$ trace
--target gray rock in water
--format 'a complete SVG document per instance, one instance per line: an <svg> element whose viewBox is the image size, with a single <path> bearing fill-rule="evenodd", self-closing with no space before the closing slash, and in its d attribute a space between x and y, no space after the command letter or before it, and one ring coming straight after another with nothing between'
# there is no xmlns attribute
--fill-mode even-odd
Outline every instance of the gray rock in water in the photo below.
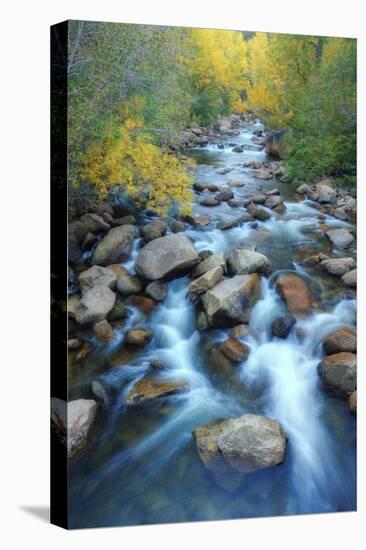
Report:
<svg viewBox="0 0 366 550"><path fill-rule="evenodd" d="M317 191L319 195L318 200L319 203L329 203L333 205L337 204L337 198L336 191L327 185L325 184L318 184L317 187Z"/></svg>
<svg viewBox="0 0 366 550"><path fill-rule="evenodd" d="M153 334L150 329L145 329L139 328L141 329L132 329L126 332L125 339L124 341L126 344L138 347L143 347L147 345L151 341Z"/></svg>
<svg viewBox="0 0 366 550"><path fill-rule="evenodd" d="M170 228L173 233L177 233L182 232L186 230L186 226L183 222L178 220L174 220L170 225Z"/></svg>
<svg viewBox="0 0 366 550"><path fill-rule="evenodd" d="M342 327L323 339L323 347L326 354L329 355L338 353L343 352L350 352L355 353L357 348L357 337L356 332L348 327Z"/></svg>
<svg viewBox="0 0 366 550"><path fill-rule="evenodd" d="M202 300L210 325L216 327L232 327L240 323L248 323L252 307L256 302L259 296L260 290L260 280L257 274L250 275L237 275L230 279L225 279L209 290L203 295Z"/></svg>
<svg viewBox="0 0 366 550"><path fill-rule="evenodd" d="M326 389L341 397L346 398L356 390L357 386L357 358L356 354L345 352L341 352L326 357L318 366L318 372Z"/></svg>
<svg viewBox="0 0 366 550"><path fill-rule="evenodd" d="M106 318L110 311L112 310L115 303L115 293L110 290L107 286L96 286L85 292L81 299L75 308L75 319L79 324L84 325L93 324Z"/></svg>
<svg viewBox="0 0 366 550"><path fill-rule="evenodd" d="M261 221L265 221L271 217L271 215L263 208L257 206L253 203L250 203L247 207L247 212L255 218Z"/></svg>
<svg viewBox="0 0 366 550"><path fill-rule="evenodd" d="M157 219L147 224L142 228L141 233L146 243L165 235L167 231L167 223L163 220Z"/></svg>
<svg viewBox="0 0 366 550"><path fill-rule="evenodd" d="M343 228L338 229L330 230L325 233L327 237L328 237L335 247L340 248L347 248L351 246L354 242L354 238L350 232Z"/></svg>
<svg viewBox="0 0 366 550"><path fill-rule="evenodd" d="M355 269L351 271L342 276L342 282L347 286L354 288L356 288L357 284L357 269Z"/></svg>
<svg viewBox="0 0 366 550"><path fill-rule="evenodd" d="M150 375L146 375L135 384L126 397L125 401L127 405L133 405L161 397L165 397L174 394L189 390L189 386L187 382L179 381L172 381L156 378Z"/></svg>
<svg viewBox="0 0 366 550"><path fill-rule="evenodd" d="M58 398L51 398L51 419L54 427L59 434L67 449L69 459L74 456L86 446L88 438L94 422L97 410L97 403L93 400L80 399L72 401L68 403Z"/></svg>
<svg viewBox="0 0 366 550"><path fill-rule="evenodd" d="M273 209L278 208L278 207L283 205L284 207L283 200L279 195L271 195L266 198L264 205L268 208Z"/></svg>
<svg viewBox="0 0 366 550"><path fill-rule="evenodd" d="M111 399L110 391L99 380L93 380L91 386L92 391L94 395L98 400L102 402L104 406L108 407L110 405Z"/></svg>
<svg viewBox="0 0 366 550"><path fill-rule="evenodd" d="M110 229L110 225L104 221L106 220L96 214L88 213L81 217L81 221L87 228L88 232L95 233L99 233L106 232Z"/></svg>
<svg viewBox="0 0 366 550"><path fill-rule="evenodd" d="M146 287L145 292L148 297L159 302L164 301L167 295L168 291L166 284L161 281L155 281L153 282L152 282Z"/></svg>
<svg viewBox="0 0 366 550"><path fill-rule="evenodd" d="M340 277L351 271L356 267L356 263L354 259L350 257L340 258L328 259L321 262L320 266L332 275Z"/></svg>
<svg viewBox="0 0 366 550"><path fill-rule="evenodd" d="M215 199L218 201L227 201L233 198L234 196L232 191L230 190L232 189L222 189L220 192L215 195Z"/></svg>
<svg viewBox="0 0 366 550"><path fill-rule="evenodd" d="M217 266L203 274L202 276L192 281L189 285L188 290L188 294L191 300L194 302L198 296L204 293L208 290L213 287L222 279L223 275L223 269L221 266Z"/></svg>
<svg viewBox="0 0 366 550"><path fill-rule="evenodd" d="M286 435L282 427L278 422L267 417L250 414L246 414L241 417L216 421L193 429L193 435L199 455L204 465L212 474L217 484L227 490L235 490L240 484L244 476L257 470L275 466L283 462L286 449Z"/></svg>
<svg viewBox="0 0 366 550"><path fill-rule="evenodd" d="M126 273L120 276L117 281L117 289L123 296L127 296L133 294L137 294L141 292L142 288L142 283L140 279L135 275L129 274L126 270Z"/></svg>
<svg viewBox="0 0 366 550"><path fill-rule="evenodd" d="M232 252L227 260L228 272L235 275L242 274L261 273L268 275L271 271L271 264L268 258L262 254L251 250L240 248Z"/></svg>
<svg viewBox="0 0 366 550"><path fill-rule="evenodd" d="M95 265L83 272L79 276L79 282L83 292L84 292L96 286L106 286L111 289L115 288L117 280L117 276L115 274L112 270L105 267Z"/></svg>
<svg viewBox="0 0 366 550"><path fill-rule="evenodd" d="M116 263L127 257L130 252L132 243L138 234L138 229L132 225L121 225L123 226L116 227L110 230L104 238L99 242L94 251L91 264L104 265L114 263Z"/></svg>
<svg viewBox="0 0 366 550"><path fill-rule="evenodd" d="M93 331L99 340L103 342L107 342L114 338L115 335L113 330L111 326L108 321L105 319L103 320L98 322L94 325L93 330Z"/></svg>
<svg viewBox="0 0 366 550"><path fill-rule="evenodd" d="M296 318L289 314L287 314L273 321L271 327L273 336L285 339L290 333L292 328L296 322Z"/></svg>
<svg viewBox="0 0 366 550"><path fill-rule="evenodd" d="M199 258L196 251L188 237L181 233L174 235L170 235L156 239L150 242L141 249L137 258L135 266L137 273L144 278L150 280L156 280L168 278L184 274L192 270L195 265L199 263Z"/></svg>
<svg viewBox="0 0 366 550"><path fill-rule="evenodd" d="M197 278L201 276L205 273L216 267L220 266L225 272L226 268L226 264L222 254L214 255L216 254L211 254L202 260L192 273L192 278Z"/></svg>

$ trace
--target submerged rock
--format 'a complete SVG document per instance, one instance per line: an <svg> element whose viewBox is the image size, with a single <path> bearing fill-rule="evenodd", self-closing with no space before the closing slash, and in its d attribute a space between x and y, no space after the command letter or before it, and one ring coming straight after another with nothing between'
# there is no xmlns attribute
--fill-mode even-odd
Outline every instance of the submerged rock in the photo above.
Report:
<svg viewBox="0 0 366 550"><path fill-rule="evenodd" d="M112 310L115 303L115 293L110 290L107 286L96 286L85 292L80 301L75 308L75 318L78 323L82 325L93 324L106 318L110 311Z"/></svg>
<svg viewBox="0 0 366 550"><path fill-rule="evenodd" d="M156 281L152 282L146 287L145 292L148 297L151 298L156 301L161 302L159 301L164 301L168 293L168 290L166 284L161 281Z"/></svg>
<svg viewBox="0 0 366 550"><path fill-rule="evenodd" d="M340 258L329 259L323 260L320 264L320 266L332 275L340 277L352 270L356 267L356 263L354 259L350 257Z"/></svg>
<svg viewBox="0 0 366 550"><path fill-rule="evenodd" d="M187 382L177 381L172 381L155 378L150 375L146 375L135 384L128 394L125 400L127 405L134 405L153 399L167 396L188 390L189 386Z"/></svg>
<svg viewBox="0 0 366 550"><path fill-rule="evenodd" d="M281 424L267 417L250 414L246 414L241 417L216 421L198 427L193 430L193 435L199 455L204 465L212 474L217 484L227 490L234 490L239 486L244 476L256 470L275 466L283 462L286 449L286 436Z"/></svg>
<svg viewBox="0 0 366 550"><path fill-rule="evenodd" d="M347 327L342 327L323 339L323 346L324 350L327 355L336 354L340 352L350 352L355 353L357 348L357 336L354 330Z"/></svg>
<svg viewBox="0 0 366 550"><path fill-rule="evenodd" d="M179 233L178 234L161 237L150 242L141 249L137 258L135 266L137 273L144 278L150 280L157 280L181 275L191 271L194 266L199 263L199 257L189 238L185 234Z"/></svg>
<svg viewBox="0 0 366 550"><path fill-rule="evenodd" d="M94 251L91 264L103 265L118 262L124 258L129 254L133 240L138 236L138 229L133 225L123 225L111 229L103 239L99 242Z"/></svg>
<svg viewBox="0 0 366 550"><path fill-rule="evenodd" d="M231 329L229 335L230 333L230 337L237 339L244 338L248 336L250 332L249 330L249 326L246 324L239 324Z"/></svg>
<svg viewBox="0 0 366 550"><path fill-rule="evenodd" d="M245 344L239 341L234 338L229 338L222 343L219 348L222 353L230 360L235 363L240 363L248 358L250 352L250 348Z"/></svg>
<svg viewBox="0 0 366 550"><path fill-rule="evenodd" d="M153 334L150 329L131 329L126 333L124 342L129 345L140 347L144 347L152 340Z"/></svg>
<svg viewBox="0 0 366 550"><path fill-rule="evenodd" d="M285 339L290 333L293 327L296 323L296 319L292 314L287 314L273 321L271 327L273 336Z"/></svg>
<svg viewBox="0 0 366 550"><path fill-rule="evenodd" d="M59 398L51 398L51 419L54 426L67 448L67 453L69 458L73 457L86 446L88 438L94 422L97 410L97 404L94 400L78 399L67 403Z"/></svg>
<svg viewBox="0 0 366 550"><path fill-rule="evenodd" d="M216 327L232 327L240 323L248 323L251 311L259 296L260 290L260 280L257 274L250 275L237 275L231 279L226 278L204 294L202 300L210 325Z"/></svg>
<svg viewBox="0 0 366 550"><path fill-rule="evenodd" d="M276 285L276 290L284 301L290 313L299 314L307 313L312 308L312 295L310 290L306 283L299 277L291 273L291 274L280 275L277 280Z"/></svg>
<svg viewBox="0 0 366 550"><path fill-rule="evenodd" d="M238 274L242 274L261 273L267 275L271 272L271 265L269 259L263 254L251 250L240 248L232 252L227 260L227 264L229 273L237 275Z"/></svg>
<svg viewBox="0 0 366 550"><path fill-rule="evenodd" d="M341 352L326 357L318 366L318 372L326 389L342 397L346 398L356 390L357 386L357 355L349 352Z"/></svg>

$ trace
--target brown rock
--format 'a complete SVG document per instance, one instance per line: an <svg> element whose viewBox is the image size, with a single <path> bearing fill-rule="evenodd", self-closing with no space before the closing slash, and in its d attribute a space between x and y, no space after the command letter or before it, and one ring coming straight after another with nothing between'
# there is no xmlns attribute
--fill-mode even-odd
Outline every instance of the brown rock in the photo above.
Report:
<svg viewBox="0 0 366 550"><path fill-rule="evenodd" d="M350 352L355 353L357 348L357 336L355 332L351 329L347 327L342 327L330 335L326 337L323 341L323 346L324 350L327 355L335 354L341 352Z"/></svg>
<svg viewBox="0 0 366 550"><path fill-rule="evenodd" d="M346 352L339 353L327 356L318 366L318 372L323 381L325 388L339 396L347 398L357 389L357 357L355 354Z"/></svg>
<svg viewBox="0 0 366 550"><path fill-rule="evenodd" d="M94 325L93 330L98 339L104 342L106 342L114 338L114 332L111 326L107 320L103 320L101 321L100 321Z"/></svg>
<svg viewBox="0 0 366 550"><path fill-rule="evenodd" d="M245 344L233 338L229 338L222 343L219 349L227 358L236 363L239 363L247 359L250 352L250 348Z"/></svg>
<svg viewBox="0 0 366 550"><path fill-rule="evenodd" d="M356 415L357 413L357 391L355 391L349 396L348 403L349 409L352 414Z"/></svg>
<svg viewBox="0 0 366 550"><path fill-rule="evenodd" d="M151 340L153 336L151 329L132 329L127 332L125 336L125 340L124 340L126 344L135 346L139 347L143 347L147 345Z"/></svg>
<svg viewBox="0 0 366 550"><path fill-rule="evenodd" d="M308 312L312 306L312 297L310 289L304 281L299 277L293 274L285 274L278 277L276 284L276 290L285 302L289 312L296 314L303 314Z"/></svg>
<svg viewBox="0 0 366 550"><path fill-rule="evenodd" d="M126 404L133 405L156 398L163 397L188 390L189 386L188 383L180 381L172 381L157 379L148 375L138 381L126 397Z"/></svg>
<svg viewBox="0 0 366 550"><path fill-rule="evenodd" d="M146 315L148 315L153 311L157 304L157 302L153 299L142 296L135 295L131 295L125 300L125 305L129 305L135 307L141 311Z"/></svg>

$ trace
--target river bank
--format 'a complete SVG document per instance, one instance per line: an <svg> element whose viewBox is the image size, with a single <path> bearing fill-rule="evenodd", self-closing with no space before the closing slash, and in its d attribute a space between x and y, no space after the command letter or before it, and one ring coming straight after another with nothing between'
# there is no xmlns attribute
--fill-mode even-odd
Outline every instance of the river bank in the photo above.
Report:
<svg viewBox="0 0 366 550"><path fill-rule="evenodd" d="M70 223L69 256L69 398L70 507L73 527L216 519L355 509L356 312L356 267L355 198L324 180L311 186L290 184L281 162L269 159L265 150L265 130L258 120L230 118L206 133L202 127L186 131L185 155L197 161L192 215L161 220L122 204L99 203L95 209ZM59 431L63 433L64 404L53 401L53 417Z"/></svg>

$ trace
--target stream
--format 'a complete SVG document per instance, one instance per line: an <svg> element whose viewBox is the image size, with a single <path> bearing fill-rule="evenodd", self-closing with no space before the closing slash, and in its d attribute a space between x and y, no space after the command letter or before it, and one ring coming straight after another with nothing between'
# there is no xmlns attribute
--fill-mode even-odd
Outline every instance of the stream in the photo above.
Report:
<svg viewBox="0 0 366 550"><path fill-rule="evenodd" d="M90 382L98 380L111 389L111 403L98 414L92 439L85 453L69 463L69 507L70 527L75 528L228 519L355 510L356 504L356 420L349 412L347 403L322 390L316 367L323 357L321 342L323 338L342 326L355 327L356 302L337 278L300 265L301 260L313 254L333 251L320 226L322 222L331 227L354 227L348 223L320 212L311 201L296 202L294 186L276 180L258 180L251 169L242 165L249 161L266 161L266 152L252 141L255 131L262 128L260 122L242 126L237 136L218 136L206 146L188 149L186 153L196 161L196 181L226 186L229 179L243 181L245 186L232 188L235 199L243 200L276 187L285 201L286 211L281 215L269 209L271 216L267 221L246 222L226 230L219 229L219 224L243 216L245 208L231 207L224 201L214 208L194 203L193 214L212 218L207 226L186 229L197 251L210 250L227 256L233 249L246 244L252 245L271 260L273 270L269 278L261 277L261 296L251 313L249 335L241 339L252 348L248 359L229 371L218 369L209 358L208 348L228 338L229 330L215 329L199 332L196 328L196 311L187 296L188 275L169 282L167 298L148 317L131 305L127 320L115 329L116 337L106 345L93 340L94 349L87 359L87 370L80 365L70 376L69 398L90 397ZM280 422L289 437L284 464L247 475L238 489L229 492L218 486L199 458L191 432L194 427L212 420L239 416L247 413L264 414ZM314 299L314 308L309 316L298 322L286 340L271 336L271 322L287 310L273 287L276 276L283 271L298 273L310 285ZM160 361L167 367L159 371L159 377L189 382L189 391L132 407L124 406L124 398L133 385L149 371L152 359ZM155 338L144 350L132 351L120 347L126 330L140 326L152 329ZM132 271L141 242L137 242L125 267ZM232 152L232 143L245 146L242 153ZM200 200L207 195L199 193Z"/></svg>

